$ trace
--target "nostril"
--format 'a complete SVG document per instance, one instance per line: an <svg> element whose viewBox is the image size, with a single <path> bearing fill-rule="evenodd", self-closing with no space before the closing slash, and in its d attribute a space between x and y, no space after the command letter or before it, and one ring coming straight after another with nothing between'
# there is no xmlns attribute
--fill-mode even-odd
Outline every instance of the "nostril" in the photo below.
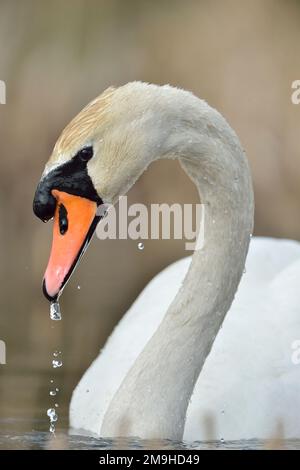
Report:
<svg viewBox="0 0 300 470"><path fill-rule="evenodd" d="M60 234L63 235L67 232L68 228L68 224L67 211L64 205L60 203L59 208L59 226Z"/></svg>

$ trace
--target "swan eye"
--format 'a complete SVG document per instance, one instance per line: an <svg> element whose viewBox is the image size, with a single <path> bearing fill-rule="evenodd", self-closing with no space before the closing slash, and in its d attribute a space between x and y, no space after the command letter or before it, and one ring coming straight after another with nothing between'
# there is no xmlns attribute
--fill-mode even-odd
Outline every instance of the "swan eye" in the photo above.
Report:
<svg viewBox="0 0 300 470"><path fill-rule="evenodd" d="M90 160L93 156L93 147L91 146L90 146L82 148L76 155L76 158L80 159L81 161L86 162Z"/></svg>

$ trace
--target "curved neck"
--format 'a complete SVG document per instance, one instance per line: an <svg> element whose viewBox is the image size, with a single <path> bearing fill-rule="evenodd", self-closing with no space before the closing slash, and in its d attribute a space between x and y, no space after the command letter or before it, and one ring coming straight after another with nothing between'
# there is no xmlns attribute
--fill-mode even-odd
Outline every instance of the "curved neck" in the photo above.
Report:
<svg viewBox="0 0 300 470"><path fill-rule="evenodd" d="M205 208L204 229L204 246L194 253L190 267L183 284L169 308L161 324L128 373L110 404L104 419L101 432L102 436L119 436L126 422L126 434L146 438L161 438L182 439L187 408L197 379L211 348L216 335L231 304L243 272L253 224L253 195L250 175L246 158L237 137L221 115L200 100L198 119L186 119L174 124L161 148L161 156L180 159L182 166L198 188L201 201Z"/></svg>

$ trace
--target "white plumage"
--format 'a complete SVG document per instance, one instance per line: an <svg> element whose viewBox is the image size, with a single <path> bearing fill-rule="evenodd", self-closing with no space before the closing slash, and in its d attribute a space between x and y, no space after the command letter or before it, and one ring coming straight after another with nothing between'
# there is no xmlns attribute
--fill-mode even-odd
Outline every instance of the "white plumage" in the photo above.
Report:
<svg viewBox="0 0 300 470"><path fill-rule="evenodd" d="M294 241L265 238L252 238L250 245L246 266L237 294L221 328L196 384L188 410L184 434L186 440L261 438L269 438L277 432L278 426L282 426L285 437L300 437L300 366L292 362L292 343L300 337L300 244ZM99 434L104 414L114 394L143 348L157 328L181 284L187 271L191 258L185 258L166 268L149 283L116 327L102 351L84 375L74 392L70 409L71 425L75 428L82 428ZM181 367L178 363L178 375Z"/></svg>

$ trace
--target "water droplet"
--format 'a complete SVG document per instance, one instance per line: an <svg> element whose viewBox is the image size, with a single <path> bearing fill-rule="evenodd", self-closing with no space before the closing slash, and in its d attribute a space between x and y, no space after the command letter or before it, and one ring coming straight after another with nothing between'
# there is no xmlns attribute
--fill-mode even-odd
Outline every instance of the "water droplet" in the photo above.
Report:
<svg viewBox="0 0 300 470"><path fill-rule="evenodd" d="M54 357L58 357L61 353L61 351L56 351L58 350L54 351L53 355Z"/></svg>
<svg viewBox="0 0 300 470"><path fill-rule="evenodd" d="M52 360L52 364L53 368L58 368L62 366L63 364L61 360L54 360L56 359Z"/></svg>
<svg viewBox="0 0 300 470"><path fill-rule="evenodd" d="M58 392L59 392L59 388L56 388L55 391Z"/></svg>
<svg viewBox="0 0 300 470"><path fill-rule="evenodd" d="M58 302L54 301L50 303L50 316L51 320L57 321L61 320L61 315L60 306Z"/></svg>
<svg viewBox="0 0 300 470"><path fill-rule="evenodd" d="M56 391L54 390L50 390L49 395L52 396L56 396Z"/></svg>
<svg viewBox="0 0 300 470"><path fill-rule="evenodd" d="M224 409L223 411L222 409L221 414L224 415L225 413Z"/></svg>
<svg viewBox="0 0 300 470"><path fill-rule="evenodd" d="M50 383L53 383L55 381L52 379L51 378Z"/></svg>
<svg viewBox="0 0 300 470"><path fill-rule="evenodd" d="M246 266L243 271L244 275L246 272Z"/></svg>
<svg viewBox="0 0 300 470"><path fill-rule="evenodd" d="M47 415L49 418L50 419L50 423L53 423L57 421L58 417L54 408L49 408L47 411Z"/></svg>
<svg viewBox="0 0 300 470"><path fill-rule="evenodd" d="M79 286L78 284L77 289L80 290L81 288L80 284Z"/></svg>
<svg viewBox="0 0 300 470"><path fill-rule="evenodd" d="M54 407L55 406L57 409L59 407L58 403L55 403Z"/></svg>
<svg viewBox="0 0 300 470"><path fill-rule="evenodd" d="M224 438L221 438L220 441L222 443L226 442L225 441Z"/></svg>
<svg viewBox="0 0 300 470"><path fill-rule="evenodd" d="M138 248L139 250L143 250L144 248L144 244L141 242L138 243Z"/></svg>

